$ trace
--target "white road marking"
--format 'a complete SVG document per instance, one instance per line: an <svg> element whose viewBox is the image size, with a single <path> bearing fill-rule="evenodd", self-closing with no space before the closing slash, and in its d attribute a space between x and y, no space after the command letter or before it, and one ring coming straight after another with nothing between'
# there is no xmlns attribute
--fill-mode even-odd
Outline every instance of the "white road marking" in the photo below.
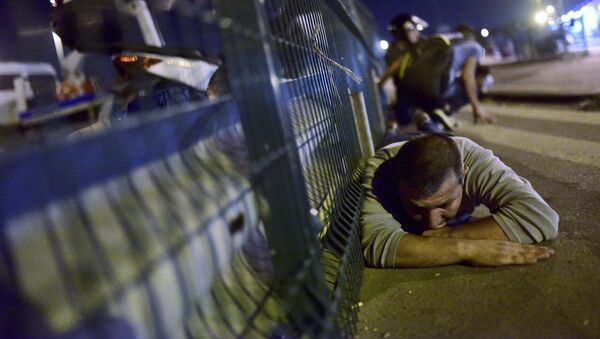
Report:
<svg viewBox="0 0 600 339"><path fill-rule="evenodd" d="M600 143L576 139L508 128L497 125L473 125L469 120L461 119L461 123L457 134L462 135L479 140L509 147L516 149L559 159L592 166L600 168Z"/></svg>
<svg viewBox="0 0 600 339"><path fill-rule="evenodd" d="M497 105L485 105L486 110L494 115L512 117L524 118L558 122L577 123L600 126L600 112L585 112L569 110L546 109L537 107L519 106L510 105L505 106ZM470 108L466 111L470 113Z"/></svg>

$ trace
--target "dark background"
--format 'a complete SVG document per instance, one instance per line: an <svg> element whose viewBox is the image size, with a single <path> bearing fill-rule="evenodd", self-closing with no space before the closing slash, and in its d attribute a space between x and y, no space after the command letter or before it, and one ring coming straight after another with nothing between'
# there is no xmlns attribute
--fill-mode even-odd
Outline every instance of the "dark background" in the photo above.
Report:
<svg viewBox="0 0 600 339"><path fill-rule="evenodd" d="M548 5L553 5L558 12L560 8L560 0L548 1L526 0L362 0L366 7L370 9L377 23L378 30L382 38L390 40L391 38L385 27L394 16L403 13L415 14L429 22L428 32L437 31L446 31L464 23L473 27L478 31L482 28L494 29L513 24L529 23L533 25L533 18L536 12ZM577 5L587 1L575 0L562 0L564 11L567 12Z"/></svg>

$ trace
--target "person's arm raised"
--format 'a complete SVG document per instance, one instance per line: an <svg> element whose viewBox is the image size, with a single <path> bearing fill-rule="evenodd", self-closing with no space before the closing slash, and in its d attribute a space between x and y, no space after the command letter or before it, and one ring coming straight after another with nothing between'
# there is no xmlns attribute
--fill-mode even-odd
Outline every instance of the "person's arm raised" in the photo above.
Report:
<svg viewBox="0 0 600 339"><path fill-rule="evenodd" d="M554 254L554 250L546 247L520 244L506 241L490 240L457 239L449 238L427 237L410 234L406 234L400 241L396 251L394 267L431 267L465 263L475 266L495 266L529 264L533 264L540 260L548 258Z"/></svg>

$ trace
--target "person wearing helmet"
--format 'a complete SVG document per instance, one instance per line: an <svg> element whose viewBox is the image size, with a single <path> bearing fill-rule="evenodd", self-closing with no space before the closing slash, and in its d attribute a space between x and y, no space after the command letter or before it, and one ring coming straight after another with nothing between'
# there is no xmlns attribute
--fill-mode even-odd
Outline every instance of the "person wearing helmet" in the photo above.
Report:
<svg viewBox="0 0 600 339"><path fill-rule="evenodd" d="M402 14L393 18L387 28L394 38L394 40L386 52L385 57L386 66L388 67L401 57L403 53L407 51L411 47L417 44L421 38L421 31L428 27L428 23L415 15L409 14Z"/></svg>
<svg viewBox="0 0 600 339"><path fill-rule="evenodd" d="M415 15L411 14L400 14L393 18L388 25L387 28L394 39L387 50L384 57L386 65L386 69L380 80L379 84L386 93L388 108L388 127L392 132L396 127L396 122L402 125L410 123L413 115L410 107L406 105L404 99L396 93L398 88L397 77L394 76L396 65L406 52L415 47L421 39L421 31L428 27L428 23ZM384 86L388 79L393 79L394 86L388 85Z"/></svg>

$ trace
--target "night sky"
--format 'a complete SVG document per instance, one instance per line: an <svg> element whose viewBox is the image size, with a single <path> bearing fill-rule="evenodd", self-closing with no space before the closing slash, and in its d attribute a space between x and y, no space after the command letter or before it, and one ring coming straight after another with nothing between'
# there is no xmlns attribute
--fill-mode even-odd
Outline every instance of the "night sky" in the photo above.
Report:
<svg viewBox="0 0 600 339"><path fill-rule="evenodd" d="M498 28L515 21L532 21L539 3L552 4L558 9L560 0L548 0L544 1L528 0L362 0L366 7L370 9L377 23L379 32L384 39L392 39L384 28L394 16L401 13L410 13L418 15L430 23L429 31L443 25L449 28L453 28L462 23L468 24L478 30L482 28ZM565 11L571 10L573 6L586 1L582 0L563 0Z"/></svg>

